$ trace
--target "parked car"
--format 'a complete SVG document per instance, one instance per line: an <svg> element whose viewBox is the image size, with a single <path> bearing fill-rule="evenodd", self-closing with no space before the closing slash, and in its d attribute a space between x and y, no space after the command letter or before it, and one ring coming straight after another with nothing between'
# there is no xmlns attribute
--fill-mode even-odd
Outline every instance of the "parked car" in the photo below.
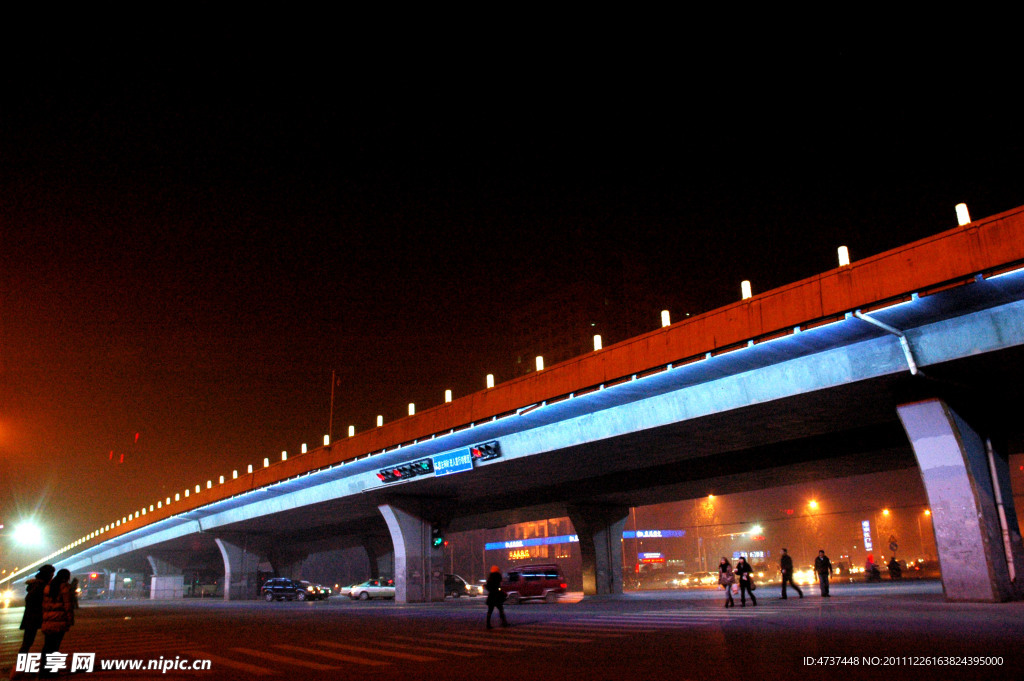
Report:
<svg viewBox="0 0 1024 681"><path fill-rule="evenodd" d="M561 575L559 566L552 564L518 566L509 571L506 578L501 587L506 594L508 602L512 604L527 600L541 600L551 603L557 601L560 596L566 592L567 584Z"/></svg>
<svg viewBox="0 0 1024 681"><path fill-rule="evenodd" d="M261 588L260 594L263 599L269 602L277 600L296 600L303 601L317 599L319 595L314 586L308 582L302 582L286 578L273 578L266 581Z"/></svg>
<svg viewBox="0 0 1024 681"><path fill-rule="evenodd" d="M376 598L395 599L395 589L393 580L371 579L351 587L348 594L351 599L367 600Z"/></svg>
<svg viewBox="0 0 1024 681"><path fill-rule="evenodd" d="M333 593L331 588L327 586L319 584L313 585L319 590L321 599L324 600L328 599Z"/></svg>
<svg viewBox="0 0 1024 681"><path fill-rule="evenodd" d="M453 574L445 574L444 591L446 597L458 598L463 595L473 595L469 584L461 576Z"/></svg>

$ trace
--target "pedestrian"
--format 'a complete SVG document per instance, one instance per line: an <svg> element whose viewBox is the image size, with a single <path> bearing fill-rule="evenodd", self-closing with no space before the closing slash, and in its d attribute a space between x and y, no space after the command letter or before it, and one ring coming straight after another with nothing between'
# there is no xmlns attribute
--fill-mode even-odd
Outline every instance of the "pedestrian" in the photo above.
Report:
<svg viewBox="0 0 1024 681"><path fill-rule="evenodd" d="M902 569L896 557L893 555L887 566L891 580L898 580L902 578Z"/></svg>
<svg viewBox="0 0 1024 681"><path fill-rule="evenodd" d="M786 548L783 548L780 563L780 568L782 579L781 589L782 589L781 599L787 599L787 583L797 592L800 598L803 598L802 590L793 582L793 561Z"/></svg>
<svg viewBox="0 0 1024 681"><path fill-rule="evenodd" d="M719 569L720 573L719 582L725 589L726 593L726 597L725 608L734 607L734 603L732 590L735 583L735 577L733 569L727 558L722 557L720 563Z"/></svg>
<svg viewBox="0 0 1024 681"><path fill-rule="evenodd" d="M824 550L819 550L818 555L814 563L814 568L819 581L822 597L830 597L829 590L829 579L832 572L832 565L829 559L825 554Z"/></svg>
<svg viewBox="0 0 1024 681"><path fill-rule="evenodd" d="M43 598L45 588L54 575L55 570L54 566L48 564L41 567L33 578L26 582L25 607L20 627L24 632L22 645L18 653L28 653L43 622Z"/></svg>
<svg viewBox="0 0 1024 681"><path fill-rule="evenodd" d="M878 581L881 579L879 568L875 562L872 554L868 554L865 566L865 576L867 582Z"/></svg>
<svg viewBox="0 0 1024 681"><path fill-rule="evenodd" d="M741 602L741 607L745 607L746 595L749 595L753 606L757 605L755 597L753 593L754 587L752 576L752 568L741 555L737 560L737 564L735 570L738 580L740 590Z"/></svg>
<svg viewBox="0 0 1024 681"><path fill-rule="evenodd" d="M494 610L497 609L501 620L501 626L505 627L509 626L504 611L503 605L506 599L506 593L501 589L502 575L498 566L493 565L485 586L488 593L486 601L487 607L487 616L486 625L487 629L492 629L491 617Z"/></svg>
<svg viewBox="0 0 1024 681"><path fill-rule="evenodd" d="M70 578L70 572L66 569L60 569L45 588L42 603L42 620L41 629L45 638L44 646L42 652L42 662L45 668L39 675L44 676L47 654L58 652L63 638L75 621L74 612L77 605L72 586L68 582Z"/></svg>

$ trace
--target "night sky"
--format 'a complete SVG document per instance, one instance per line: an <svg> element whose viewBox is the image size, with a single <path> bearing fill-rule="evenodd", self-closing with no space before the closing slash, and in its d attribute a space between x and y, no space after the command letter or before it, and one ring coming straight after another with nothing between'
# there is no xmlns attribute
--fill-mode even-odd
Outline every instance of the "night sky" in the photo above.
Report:
<svg viewBox="0 0 1024 681"><path fill-rule="evenodd" d="M955 226L954 204L965 201L976 219L1024 204L1020 112L1001 77L1009 56L986 47L954 51L940 44L901 49L837 39L809 44L655 38L555 40L555 35L413 42L305 26L157 31L141 38L108 33L31 36L35 49L7 42L0 99L0 524L34 513L49 528L49 550L183 488L321 441L328 428L331 371L338 372L333 434L372 428L376 414L397 420L412 401L421 409L481 388L486 372L508 380L512 323L546 301L546 291L583 280L603 280L605 265L624 262L638 276L628 306L656 329L661 308L678 317L736 301L743 278L760 292L835 267L835 248L845 243L855 260Z"/></svg>

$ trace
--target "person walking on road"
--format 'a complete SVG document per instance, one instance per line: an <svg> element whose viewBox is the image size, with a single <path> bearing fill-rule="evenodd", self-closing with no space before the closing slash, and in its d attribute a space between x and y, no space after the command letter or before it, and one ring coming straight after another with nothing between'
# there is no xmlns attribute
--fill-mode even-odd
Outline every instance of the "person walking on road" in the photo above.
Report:
<svg viewBox="0 0 1024 681"><path fill-rule="evenodd" d="M755 597L753 593L754 587L752 576L752 568L741 555L737 560L737 564L735 570L739 583L741 600L741 607L745 607L746 601L746 596L749 595L753 607L757 605Z"/></svg>
<svg viewBox="0 0 1024 681"><path fill-rule="evenodd" d="M782 578L781 590L782 589L781 599L787 599L787 583L797 592L800 598L803 598L802 590L793 581L793 561L786 548L783 548L780 563L780 570Z"/></svg>
<svg viewBox="0 0 1024 681"><path fill-rule="evenodd" d="M497 609L500 616L501 626L505 627L509 626L504 611L503 605L506 599L506 595L501 589L502 575L497 565L493 565L485 586L488 593L486 601L487 607L487 613L486 628L491 630L491 617L494 610Z"/></svg>
<svg viewBox="0 0 1024 681"><path fill-rule="evenodd" d="M732 589L735 583L735 577L733 569L727 558L722 557L720 563L719 570L720 572L719 583L725 588L726 594L725 608L734 607L734 603Z"/></svg>
<svg viewBox="0 0 1024 681"><path fill-rule="evenodd" d="M829 590L829 580L832 573L832 565L829 559L825 554L824 550L819 550L818 556L815 560L814 567L815 571L818 576L822 597L830 597Z"/></svg>
<svg viewBox="0 0 1024 681"><path fill-rule="evenodd" d="M20 627L24 632L22 645L18 653L28 653L32 646L43 621L43 602L44 590L54 575L55 569L53 565L44 565L37 572L34 578L27 581L26 586L25 607Z"/></svg>
<svg viewBox="0 0 1024 681"><path fill-rule="evenodd" d="M69 586L70 572L66 569L60 569L45 588L42 603L42 620L41 629L45 638L42 656L44 666L48 654L58 652L64 636L75 622L74 611L77 606L73 588L77 585L77 580ZM45 669L40 672L40 676L46 676Z"/></svg>

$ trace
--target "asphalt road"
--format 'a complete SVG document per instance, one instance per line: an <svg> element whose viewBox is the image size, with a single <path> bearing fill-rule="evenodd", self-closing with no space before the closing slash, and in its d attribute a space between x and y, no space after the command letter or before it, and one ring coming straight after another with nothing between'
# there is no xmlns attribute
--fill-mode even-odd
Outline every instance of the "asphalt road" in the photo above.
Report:
<svg viewBox="0 0 1024 681"><path fill-rule="evenodd" d="M938 582L834 586L831 599L820 598L815 591L803 599L779 600L775 589L764 586L757 591L759 606L724 610L719 591L644 592L550 604L523 604L506 608L511 627L484 630L484 600L464 598L437 604L404 605L391 602L353 602L343 597L312 603L194 601L176 602L83 602L76 625L67 636L61 651L96 653L95 671L75 675L111 679L392 679L520 681L546 680L761 679L808 677L827 679L1018 679L1024 677L1024 604L946 604ZM20 641L20 606L0 610L0 679L9 676ZM161 661L209 660L209 671L100 670L101 662L120 658Z"/></svg>

